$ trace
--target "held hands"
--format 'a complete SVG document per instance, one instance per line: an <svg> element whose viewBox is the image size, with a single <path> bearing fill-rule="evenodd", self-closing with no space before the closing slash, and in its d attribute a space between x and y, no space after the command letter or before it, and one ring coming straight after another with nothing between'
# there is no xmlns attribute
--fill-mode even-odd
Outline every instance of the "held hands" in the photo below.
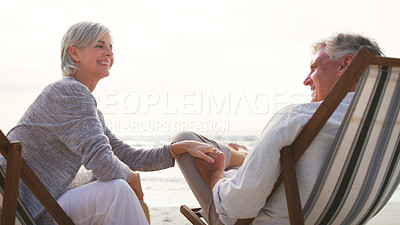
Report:
<svg viewBox="0 0 400 225"><path fill-rule="evenodd" d="M210 144L198 142L196 141L187 140L185 141L178 142L172 144L173 152L174 152L178 155L187 152L191 155L197 158L203 159L209 163L214 163L214 159L208 155L206 154L209 153L213 153L213 152L218 149L215 148Z"/></svg>
<svg viewBox="0 0 400 225"><path fill-rule="evenodd" d="M139 200L143 200L144 196L144 195L141 184L140 177L139 173L132 171L130 171L130 175L128 179L128 183L133 190L137 196Z"/></svg>
<svg viewBox="0 0 400 225"><path fill-rule="evenodd" d="M199 171L202 176L205 180L210 186L212 188L214 187L217 182L221 179L225 177L224 173L225 163L225 156L223 152L219 150L216 149L215 151L211 153L207 153L207 155L213 159L215 163L211 164L201 159L196 159L196 164Z"/></svg>

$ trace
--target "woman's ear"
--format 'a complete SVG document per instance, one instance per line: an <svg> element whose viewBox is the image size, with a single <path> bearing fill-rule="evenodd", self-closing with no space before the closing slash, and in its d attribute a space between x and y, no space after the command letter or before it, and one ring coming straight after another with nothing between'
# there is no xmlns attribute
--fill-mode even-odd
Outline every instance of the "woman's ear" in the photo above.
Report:
<svg viewBox="0 0 400 225"><path fill-rule="evenodd" d="M79 49L75 46L71 46L69 49L69 53L72 58L75 62L79 62L79 56L78 58L79 53Z"/></svg>

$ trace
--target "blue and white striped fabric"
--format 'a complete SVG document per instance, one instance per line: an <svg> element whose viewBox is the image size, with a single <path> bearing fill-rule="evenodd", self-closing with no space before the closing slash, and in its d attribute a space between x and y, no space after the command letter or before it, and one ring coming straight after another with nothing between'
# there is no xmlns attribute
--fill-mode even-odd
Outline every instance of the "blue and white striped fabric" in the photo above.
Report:
<svg viewBox="0 0 400 225"><path fill-rule="evenodd" d="M303 210L305 224L364 224L380 211L395 191L400 181L400 167L399 163L400 151L400 115L399 111L400 105L400 67L385 67L370 65L360 79L358 87L352 103L342 124L327 160L312 193Z"/></svg>

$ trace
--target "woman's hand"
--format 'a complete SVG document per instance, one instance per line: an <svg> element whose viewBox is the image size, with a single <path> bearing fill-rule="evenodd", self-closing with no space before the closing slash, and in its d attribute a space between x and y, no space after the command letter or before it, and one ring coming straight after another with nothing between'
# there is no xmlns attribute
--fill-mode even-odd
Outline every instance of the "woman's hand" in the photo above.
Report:
<svg viewBox="0 0 400 225"><path fill-rule="evenodd" d="M130 175L128 179L128 183L133 190L137 196L139 200L143 200L144 196L144 195L141 184L140 177L139 173L132 171L130 171Z"/></svg>
<svg viewBox="0 0 400 225"><path fill-rule="evenodd" d="M176 142L178 143L173 143L171 147L173 152L178 155L187 152L194 157L202 159L211 164L214 163L214 159L206 154L207 153L213 153L218 150L215 148L210 144L189 140L184 140L186 141Z"/></svg>

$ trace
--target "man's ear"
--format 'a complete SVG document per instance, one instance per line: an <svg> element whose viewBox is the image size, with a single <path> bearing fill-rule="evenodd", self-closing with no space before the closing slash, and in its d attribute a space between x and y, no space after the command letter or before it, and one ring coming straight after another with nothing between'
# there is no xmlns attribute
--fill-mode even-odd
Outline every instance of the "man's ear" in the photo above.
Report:
<svg viewBox="0 0 400 225"><path fill-rule="evenodd" d="M354 56L353 54L348 54L341 59L341 64L338 70L338 71L340 74L341 75L348 66L352 60L353 60Z"/></svg>

